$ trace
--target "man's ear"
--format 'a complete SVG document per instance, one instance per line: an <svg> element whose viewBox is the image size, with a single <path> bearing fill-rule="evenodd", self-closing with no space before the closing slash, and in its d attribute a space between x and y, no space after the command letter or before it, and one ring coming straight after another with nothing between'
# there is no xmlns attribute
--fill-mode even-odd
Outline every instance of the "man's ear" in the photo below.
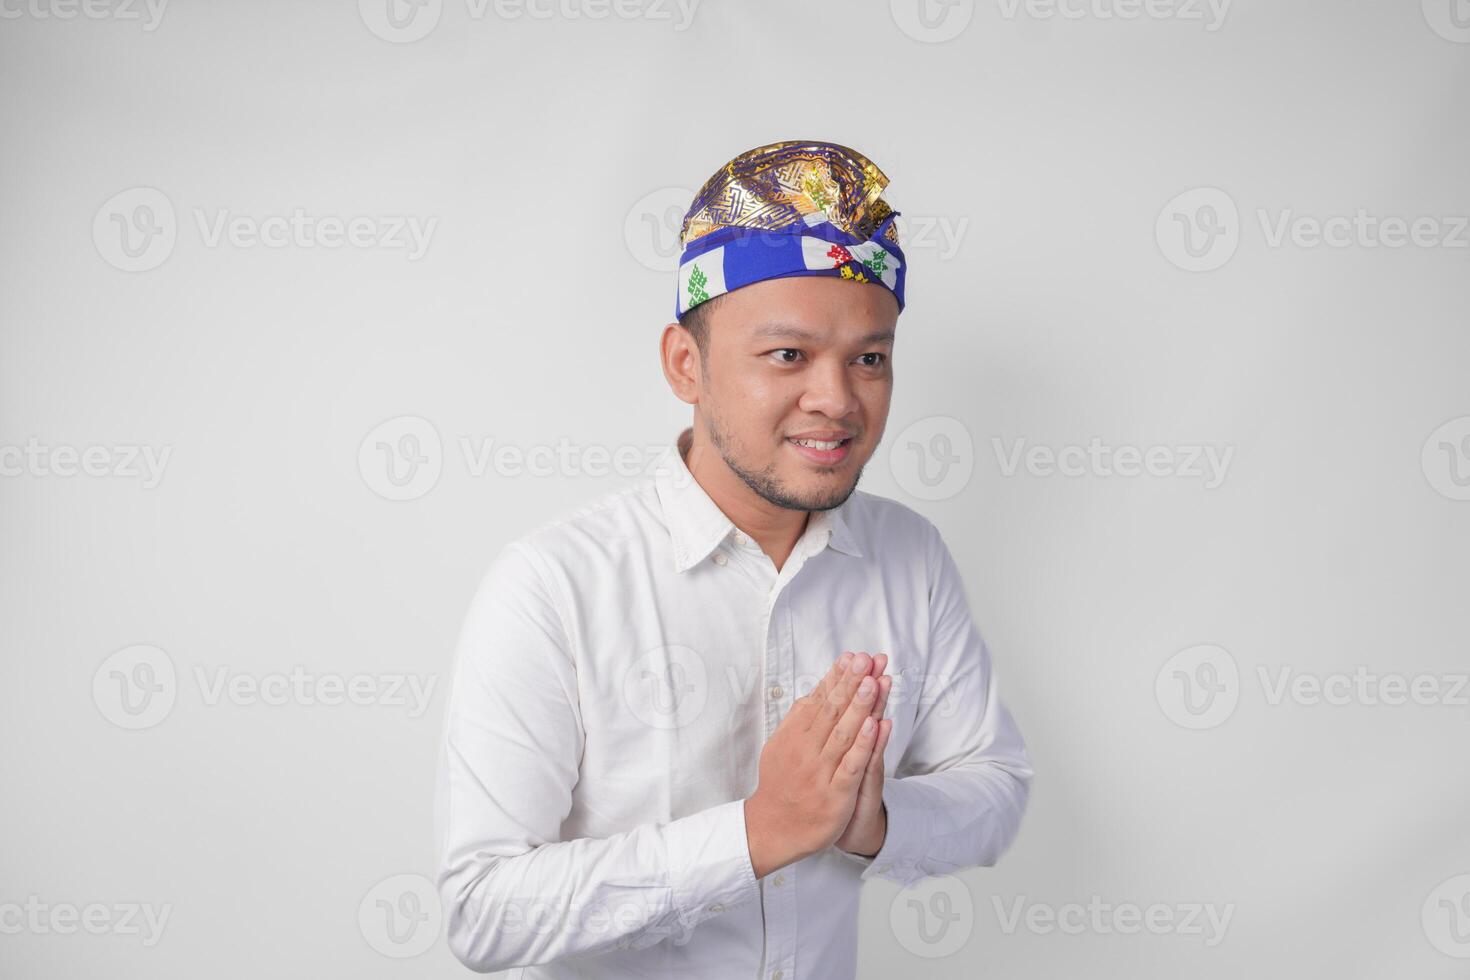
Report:
<svg viewBox="0 0 1470 980"><path fill-rule="evenodd" d="M672 391L680 400L692 405L699 404L700 353L692 335L679 322L671 322L666 325L660 339L660 354L662 369Z"/></svg>

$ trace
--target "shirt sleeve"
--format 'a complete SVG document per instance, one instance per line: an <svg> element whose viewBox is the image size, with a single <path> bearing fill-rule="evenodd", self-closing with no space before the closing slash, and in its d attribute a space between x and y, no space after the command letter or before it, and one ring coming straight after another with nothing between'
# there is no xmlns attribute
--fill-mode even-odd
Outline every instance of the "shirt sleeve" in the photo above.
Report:
<svg viewBox="0 0 1470 980"><path fill-rule="evenodd" d="M882 796L887 813L887 833L880 851L871 858L839 852L865 866L861 879L879 875L905 884L968 867L994 865L1015 838L1028 797L1033 770L1024 741L1012 717L1001 700L988 649L972 619L959 573L949 550L932 524L926 525L929 580L929 651L918 689L907 694L918 699L911 739L892 773L886 774Z"/></svg>
<svg viewBox="0 0 1470 980"><path fill-rule="evenodd" d="M675 820L641 825L608 838L559 840L559 831L571 807L585 737L578 700L575 664L556 596L540 568L541 557L525 540L508 545L492 564L475 595L460 636L442 739L435 800L437 883L445 914L448 945L459 960L474 971L489 972L624 949L643 948L668 938L683 943L696 924L753 898L759 892L748 850L743 800L730 801Z"/></svg>

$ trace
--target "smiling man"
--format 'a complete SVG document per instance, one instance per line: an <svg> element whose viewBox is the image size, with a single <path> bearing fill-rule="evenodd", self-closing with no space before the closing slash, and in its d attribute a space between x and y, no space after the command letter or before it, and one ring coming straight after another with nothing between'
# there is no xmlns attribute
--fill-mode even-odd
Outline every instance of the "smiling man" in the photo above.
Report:
<svg viewBox="0 0 1470 980"><path fill-rule="evenodd" d="M692 406L692 425L678 436L666 471L507 544L480 585L461 633L437 786L438 878L451 950L467 967L484 972L527 966L522 977L835 979L855 976L860 883L876 875L901 883L995 862L1015 839L1033 774L1025 745L999 693L952 556L933 524L903 505L855 489L884 432L894 382L893 351L907 274L882 171L855 150L826 142L781 141L740 154L703 185L683 223L676 317L661 336L662 369L675 396Z"/></svg>

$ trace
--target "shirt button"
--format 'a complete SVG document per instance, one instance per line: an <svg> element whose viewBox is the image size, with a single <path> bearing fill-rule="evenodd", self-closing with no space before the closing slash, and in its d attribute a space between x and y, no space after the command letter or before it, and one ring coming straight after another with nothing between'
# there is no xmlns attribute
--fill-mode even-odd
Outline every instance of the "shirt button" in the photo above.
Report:
<svg viewBox="0 0 1470 980"><path fill-rule="evenodd" d="M784 875L778 873L773 880L774 887L781 887L785 881Z"/></svg>
<svg viewBox="0 0 1470 980"><path fill-rule="evenodd" d="M722 904L717 903L709 906L708 910L712 913L721 913L726 910Z"/></svg>
<svg viewBox="0 0 1470 980"><path fill-rule="evenodd" d="M782 969L777 969L773 971L771 976L773 980L781 980L783 973Z"/></svg>
<svg viewBox="0 0 1470 980"><path fill-rule="evenodd" d="M727 564L728 560L727 556L722 552L716 552L712 560L718 565L723 566Z"/></svg>
<svg viewBox="0 0 1470 980"><path fill-rule="evenodd" d="M770 686L768 693L771 699L775 700L781 698L784 692L783 688L778 684Z"/></svg>
<svg viewBox="0 0 1470 980"><path fill-rule="evenodd" d="M882 864L876 868L877 873L881 874L886 873L890 870L890 866L886 864Z"/></svg>
<svg viewBox="0 0 1470 980"><path fill-rule="evenodd" d="M737 545L745 545L748 539L746 537L742 532L736 531L732 537Z"/></svg>

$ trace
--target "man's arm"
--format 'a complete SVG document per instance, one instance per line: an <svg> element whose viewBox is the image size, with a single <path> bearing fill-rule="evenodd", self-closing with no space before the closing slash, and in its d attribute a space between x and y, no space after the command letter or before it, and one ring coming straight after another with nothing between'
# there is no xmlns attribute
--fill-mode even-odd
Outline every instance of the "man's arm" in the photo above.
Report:
<svg viewBox="0 0 1470 980"><path fill-rule="evenodd" d="M448 944L458 959L473 970L487 972L628 948L643 948L667 938L681 938L702 921L753 898L758 891L748 847L743 800L734 800L670 822L645 824L606 839L559 840L559 828L570 810L584 741L574 664L561 613L535 552L516 542L499 555L478 589L460 637L444 731L436 797L438 884L446 915Z"/></svg>
<svg viewBox="0 0 1470 980"><path fill-rule="evenodd" d="M904 697L919 699L907 749L883 783L882 798L887 818L886 836L880 850L871 858L841 852L866 866L861 878L879 875L906 883L964 868L993 865L1016 837L1034 772L1021 734L999 696L988 649L973 622L957 567L937 530L926 522L929 581L929 662L921 678L905 677Z"/></svg>

